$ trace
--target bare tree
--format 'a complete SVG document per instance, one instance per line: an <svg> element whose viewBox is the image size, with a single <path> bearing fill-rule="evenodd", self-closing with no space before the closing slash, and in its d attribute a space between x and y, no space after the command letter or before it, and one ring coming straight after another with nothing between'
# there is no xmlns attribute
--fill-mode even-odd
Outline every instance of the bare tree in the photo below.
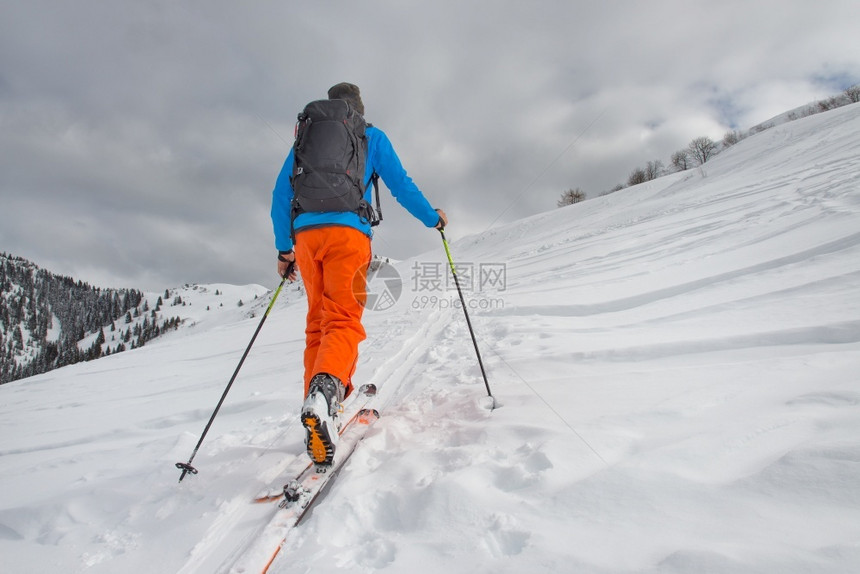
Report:
<svg viewBox="0 0 860 574"><path fill-rule="evenodd" d="M845 90L844 94L850 102L855 103L860 102L860 84L849 87Z"/></svg>
<svg viewBox="0 0 860 574"><path fill-rule="evenodd" d="M822 112L831 110L840 107L842 104L839 97L833 96L825 100L822 100L817 103L820 111Z"/></svg>
<svg viewBox="0 0 860 574"><path fill-rule="evenodd" d="M671 162L674 168L678 171L684 171L690 168L690 158L688 150L683 149L674 153L671 157Z"/></svg>
<svg viewBox="0 0 860 574"><path fill-rule="evenodd" d="M739 131L735 130L731 130L726 132L723 138L722 143L724 148L730 147L738 143L743 137Z"/></svg>
<svg viewBox="0 0 860 574"><path fill-rule="evenodd" d="M643 183L648 181L647 175L644 169L640 168L636 168L628 177L628 185L632 186Z"/></svg>
<svg viewBox="0 0 860 574"><path fill-rule="evenodd" d="M662 174L664 168L663 164L661 160L656 160L647 162L645 170L646 177L648 181L656 179Z"/></svg>
<svg viewBox="0 0 860 574"><path fill-rule="evenodd" d="M717 144L707 136L702 136L691 141L688 146L688 150L691 157L700 165L705 163L713 156L717 149Z"/></svg>
<svg viewBox="0 0 860 574"><path fill-rule="evenodd" d="M562 207L580 202L586 200L586 194L581 188L572 188L564 192L557 203L558 207Z"/></svg>

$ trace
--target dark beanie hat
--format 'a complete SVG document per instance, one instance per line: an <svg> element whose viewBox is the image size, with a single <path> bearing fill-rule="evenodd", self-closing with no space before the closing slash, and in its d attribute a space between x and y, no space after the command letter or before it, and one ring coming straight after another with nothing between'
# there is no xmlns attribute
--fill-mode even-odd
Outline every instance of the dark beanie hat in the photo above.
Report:
<svg viewBox="0 0 860 574"><path fill-rule="evenodd" d="M354 110L355 109L359 114L364 115L364 107L360 95L360 91L357 85L344 82L331 87L328 91L328 99L339 99L346 100Z"/></svg>

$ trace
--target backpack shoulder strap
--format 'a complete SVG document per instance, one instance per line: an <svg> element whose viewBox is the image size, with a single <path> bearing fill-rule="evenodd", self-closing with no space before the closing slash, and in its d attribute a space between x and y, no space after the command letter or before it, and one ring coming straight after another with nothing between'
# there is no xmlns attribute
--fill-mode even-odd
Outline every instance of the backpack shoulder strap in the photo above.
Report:
<svg viewBox="0 0 860 574"><path fill-rule="evenodd" d="M371 176L371 182L374 188L374 192L376 203L376 210L375 212L376 216L371 223L371 226L377 226L383 219L381 207L379 187L379 174L374 170ZM374 127L372 123L367 123L365 127L370 128Z"/></svg>
<svg viewBox="0 0 860 574"><path fill-rule="evenodd" d="M376 202L376 216L375 220L371 222L371 226L375 226L379 224L383 219L381 208L379 188L379 176L374 170L371 176L371 181L373 185Z"/></svg>

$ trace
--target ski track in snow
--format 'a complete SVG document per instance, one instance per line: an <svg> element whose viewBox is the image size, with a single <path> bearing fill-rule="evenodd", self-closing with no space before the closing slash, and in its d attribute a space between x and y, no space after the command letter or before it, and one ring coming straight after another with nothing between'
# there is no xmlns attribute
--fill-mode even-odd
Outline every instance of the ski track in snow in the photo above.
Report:
<svg viewBox="0 0 860 574"><path fill-rule="evenodd" d="M467 292L472 303L501 300L504 306L470 310L498 408L491 412L462 312L452 307L414 309L408 278L415 260L401 263L405 291L394 310L366 313L368 340L363 345L356 382L376 382L381 416L305 524L291 532L270 572L663 572L854 572L860 568L860 214L860 104L779 126L750 137L698 168L452 242L458 262L507 264L504 289ZM251 497L301 461L303 432L298 422L304 307L292 293L277 304L194 463L201 472L178 485L174 462L187 459L259 318L180 332L142 348L1 387L0 547L12 572L228 572L275 510L273 505L250 505ZM416 261L443 261L436 252Z"/></svg>

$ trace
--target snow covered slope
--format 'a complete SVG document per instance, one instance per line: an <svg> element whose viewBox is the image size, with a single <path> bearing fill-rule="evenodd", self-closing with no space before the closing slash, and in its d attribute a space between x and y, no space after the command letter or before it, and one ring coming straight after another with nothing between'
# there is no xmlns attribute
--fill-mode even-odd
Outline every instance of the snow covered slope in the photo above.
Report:
<svg viewBox="0 0 860 574"><path fill-rule="evenodd" d="M455 292L446 289L442 251L397 264L403 283L397 304L366 312L368 334L356 379L378 383L383 415L310 519L291 534L272 572L586 572L860 572L860 156L860 104L764 130L722 153L704 166L451 243L467 278L472 316L499 409L490 411ZM298 418L304 307L298 296L288 296L273 311L196 460L200 474L179 484L174 462L187 459L260 317L178 331L139 349L0 387L0 552L8 572L228 572L275 509L248 500L304 450Z"/></svg>

